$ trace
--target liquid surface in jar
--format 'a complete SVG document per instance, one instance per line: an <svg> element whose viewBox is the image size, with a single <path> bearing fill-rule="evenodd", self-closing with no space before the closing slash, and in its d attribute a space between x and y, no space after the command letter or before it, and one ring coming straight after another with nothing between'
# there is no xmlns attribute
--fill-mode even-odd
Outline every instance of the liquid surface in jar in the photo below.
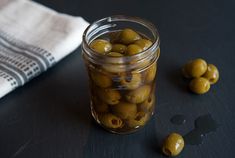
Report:
<svg viewBox="0 0 235 158"><path fill-rule="evenodd" d="M96 65L92 67L88 67L88 71L89 75L91 92L91 105L92 115L99 124L109 131L116 133L131 133L144 126L148 121L153 113L156 101L155 94L155 81L157 69L157 63L155 62L150 63L149 61L141 61L141 66L146 68L140 71L129 70L127 66L111 65ZM110 56L119 58L125 56L129 56L137 54L147 49L153 44L151 40L133 30L128 28L120 31L108 33L101 36L92 41L89 46L96 52L105 56ZM129 64L135 64L136 61L133 61Z"/></svg>

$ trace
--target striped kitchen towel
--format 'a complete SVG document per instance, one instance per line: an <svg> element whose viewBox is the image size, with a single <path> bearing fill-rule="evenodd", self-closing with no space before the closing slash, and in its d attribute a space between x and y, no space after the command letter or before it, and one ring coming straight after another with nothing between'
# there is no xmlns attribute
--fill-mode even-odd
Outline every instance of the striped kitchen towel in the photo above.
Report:
<svg viewBox="0 0 235 158"><path fill-rule="evenodd" d="M30 80L48 69L74 50L81 44L83 32L88 25L88 23L82 18L59 13L55 11L30 0L0 0L0 98L2 97L16 88L23 85Z"/></svg>

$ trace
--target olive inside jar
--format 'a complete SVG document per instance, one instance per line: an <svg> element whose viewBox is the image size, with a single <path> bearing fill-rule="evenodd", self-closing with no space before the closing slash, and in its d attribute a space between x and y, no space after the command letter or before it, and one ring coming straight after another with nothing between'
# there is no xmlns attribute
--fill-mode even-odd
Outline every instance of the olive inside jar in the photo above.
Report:
<svg viewBox="0 0 235 158"><path fill-rule="evenodd" d="M160 42L159 35L154 25L147 21L136 17L132 17L119 15L104 18L93 23L85 30L83 37L82 49L84 61L88 71L91 100L91 112L96 122L109 131L114 133L125 134L137 131L147 123L153 114L156 100L155 95L155 84L157 69L157 63L160 53Z"/></svg>

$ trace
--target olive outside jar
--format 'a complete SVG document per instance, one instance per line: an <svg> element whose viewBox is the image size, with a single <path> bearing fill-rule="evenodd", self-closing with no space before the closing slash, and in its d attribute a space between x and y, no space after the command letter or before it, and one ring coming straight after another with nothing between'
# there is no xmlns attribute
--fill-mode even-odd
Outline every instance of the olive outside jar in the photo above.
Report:
<svg viewBox="0 0 235 158"><path fill-rule="evenodd" d="M106 17L91 24L85 31L83 35L82 53L89 77L89 83L91 99L90 103L92 115L97 123L110 132L120 134L128 134L136 131L145 125L150 119L154 112L155 102L155 84L157 68L157 63L160 53L160 43L159 34L153 24L140 18L121 15L116 15L114 16ZM90 46L91 42L99 38L111 40L119 38L120 32L126 28L130 28L136 32L142 37L151 41L151 45L137 54L125 56L109 56L95 52ZM106 37L113 37L110 39Z"/></svg>

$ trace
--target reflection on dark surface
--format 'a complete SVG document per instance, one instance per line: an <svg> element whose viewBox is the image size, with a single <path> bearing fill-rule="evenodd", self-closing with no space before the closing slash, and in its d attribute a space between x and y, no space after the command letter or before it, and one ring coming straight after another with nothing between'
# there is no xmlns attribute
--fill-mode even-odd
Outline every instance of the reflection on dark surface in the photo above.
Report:
<svg viewBox="0 0 235 158"><path fill-rule="evenodd" d="M203 143L203 137L207 135L205 134L209 134L208 133L216 131L216 130L218 127L218 125L216 121L212 118L210 114L205 114L207 115L202 115L198 117L195 121L195 128L184 136L184 137L186 144L195 145L201 145L199 144Z"/></svg>
<svg viewBox="0 0 235 158"><path fill-rule="evenodd" d="M172 120L170 120L173 124L180 125L185 124L186 120L186 119L185 115L179 114L175 115L170 119Z"/></svg>

